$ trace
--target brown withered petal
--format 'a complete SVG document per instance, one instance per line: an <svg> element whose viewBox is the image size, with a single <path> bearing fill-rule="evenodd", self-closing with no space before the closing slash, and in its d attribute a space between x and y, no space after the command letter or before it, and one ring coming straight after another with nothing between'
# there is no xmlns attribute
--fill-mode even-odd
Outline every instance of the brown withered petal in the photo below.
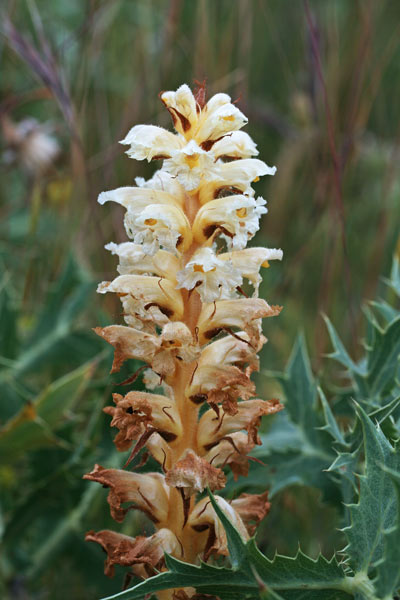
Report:
<svg viewBox="0 0 400 600"><path fill-rule="evenodd" d="M104 567L104 573L109 577L114 577L114 564L120 564L117 560L113 560L113 555L116 548L124 541L128 544L135 544L135 538L128 536L109 530L103 530L98 532L88 531L85 537L85 541L94 542L100 544L103 549L107 554L107 556Z"/></svg>
<svg viewBox="0 0 400 600"><path fill-rule="evenodd" d="M118 469L106 469L97 464L92 472L84 475L84 479L95 481L111 489L107 499L110 506L111 515L116 521L121 522L130 508L137 508L143 511L156 523L162 522L166 520L168 513L168 504L169 488L164 483L164 477L158 473L134 473ZM121 506L124 502L129 502L133 503L129 507L125 508Z"/></svg>
<svg viewBox="0 0 400 600"><path fill-rule="evenodd" d="M215 466L223 467L228 466L231 468L235 482L240 475L247 477L249 468L249 460L247 454L253 449L254 443L248 441L248 435L240 431L225 437L211 448L204 456L206 460Z"/></svg>
<svg viewBox="0 0 400 600"><path fill-rule="evenodd" d="M270 504L268 501L268 491L261 494L249 494L243 493L236 499L232 501L231 505L239 514L248 529L250 535L253 535L259 523L268 513L270 509Z"/></svg>
<svg viewBox="0 0 400 600"><path fill-rule="evenodd" d="M224 413L217 418L215 412L211 409L204 413L199 422L197 439L199 446L207 450L221 439L236 431L245 429L248 433L249 442L256 444L260 443L257 432L263 415L273 414L283 409L283 405L277 400L265 401L258 399L239 402L237 405L237 412L234 416Z"/></svg>
<svg viewBox="0 0 400 600"><path fill-rule="evenodd" d="M205 365L196 370L191 386L186 390L189 397L201 394L206 394L208 398L208 402L212 404L222 404L225 412L233 415L237 413L236 402L239 398L246 400L255 395L255 385L249 378L247 374L237 367L230 365Z"/></svg>
<svg viewBox="0 0 400 600"><path fill-rule="evenodd" d="M146 392L132 391L124 397L118 394L112 395L117 407L105 407L103 411L112 416L111 426L117 427L120 431L117 435L114 441L118 450L123 451L130 448L134 440L138 440L150 427L155 431L166 437L169 441L173 441L181 433L182 429L181 420L175 404L174 400L165 396Z"/></svg>
<svg viewBox="0 0 400 600"><path fill-rule="evenodd" d="M166 482L169 486L174 487L181 488L186 499L195 493L201 492L208 486L213 491L225 487L226 479L221 469L215 467L191 450L187 450L184 458L176 462L172 469L169 470L166 475Z"/></svg>
<svg viewBox="0 0 400 600"><path fill-rule="evenodd" d="M114 574L114 565L117 564L122 566L145 565L158 569L162 566L164 558L164 552L179 554L180 550L180 545L175 535L169 530L164 528L158 531L150 537L139 536L134 538L108 530L100 531L96 533L92 531L88 532L85 537L86 541L98 542L106 552L108 556L105 562L105 574L111 578Z"/></svg>
<svg viewBox="0 0 400 600"><path fill-rule="evenodd" d="M102 328L98 327L94 328L94 332L105 340L114 347L114 358L111 373L118 372L126 359L136 359L145 361L150 364L159 345L157 337L142 331L137 330L133 328L119 325L113 325Z"/></svg>
<svg viewBox="0 0 400 600"><path fill-rule="evenodd" d="M114 401L117 405L116 407L108 406L103 409L104 412L112 416L111 426L121 429L114 439L114 443L119 451L124 451L130 448L132 441L138 439L152 422L152 411L149 403L144 403L136 413L127 411L125 407L118 406L119 401L124 398L119 394L113 394Z"/></svg>

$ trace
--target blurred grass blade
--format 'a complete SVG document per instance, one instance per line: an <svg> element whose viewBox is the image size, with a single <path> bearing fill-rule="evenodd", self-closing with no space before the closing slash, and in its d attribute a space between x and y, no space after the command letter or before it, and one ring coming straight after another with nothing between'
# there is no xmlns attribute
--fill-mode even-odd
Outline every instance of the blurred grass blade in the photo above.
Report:
<svg viewBox="0 0 400 600"><path fill-rule="evenodd" d="M85 389L95 368L95 363L92 361L50 384L34 401L24 406L15 417L9 420L0 432L0 462L8 462L16 459L29 450L55 442L55 432L63 423L63 419L67 410L72 408Z"/></svg>

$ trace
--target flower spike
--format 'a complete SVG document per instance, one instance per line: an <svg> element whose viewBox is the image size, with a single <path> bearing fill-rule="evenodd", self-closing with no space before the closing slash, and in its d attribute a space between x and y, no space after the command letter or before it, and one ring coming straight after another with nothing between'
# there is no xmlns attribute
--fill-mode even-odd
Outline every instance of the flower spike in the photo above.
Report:
<svg viewBox="0 0 400 600"><path fill-rule="evenodd" d="M131 574L147 579L165 568L164 552L195 565L214 554L228 555L226 533L208 497L197 499L208 488L217 492L225 487L228 467L235 479L248 474L251 449L261 442L257 432L262 418L282 410L280 401L259 399L251 376L259 367L258 353L267 340L262 332L262 319L278 315L281 309L260 298L261 267L268 268L272 260L282 260L282 250L246 246L258 230L261 216L267 213L266 200L255 195L251 185L263 175L274 175L276 170L257 158L258 150L250 136L242 130L248 120L227 94L217 93L206 102L205 83L194 94L186 83L174 91L163 91L159 97L171 116L176 133L151 125L135 125L121 143L128 146L127 155L135 160L162 161L161 166L148 181L136 177L135 185L100 193L99 203L114 202L125 208L124 224L129 241L107 244L106 249L119 258L116 278L99 284L98 293L115 293L121 300L124 323L95 328L95 332L115 348L112 372L117 372L126 361L138 360L145 363L123 383L129 385L140 378L148 391L129 390L125 395L113 394L114 405L104 409L116 431L115 447L126 456L123 469L109 469L97 465L84 478L107 487L111 516L120 523L131 508L144 512L154 524L154 533L147 537L122 534L107 530L87 533L86 540L99 544L106 551L105 573L112 577L115 564L128 568ZM256 495L243 494L229 502L217 494L214 500L246 540L269 511L268 492ZM171 600L197 598L193 587L160 592L159 598ZM157 472L138 472L149 454L160 464ZM143 458L134 472L126 469L142 449Z"/></svg>

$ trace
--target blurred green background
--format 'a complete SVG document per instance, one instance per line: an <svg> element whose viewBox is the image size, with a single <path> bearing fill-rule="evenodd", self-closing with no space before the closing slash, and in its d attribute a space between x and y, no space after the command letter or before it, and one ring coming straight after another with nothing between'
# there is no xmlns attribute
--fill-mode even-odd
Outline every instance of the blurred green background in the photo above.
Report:
<svg viewBox="0 0 400 600"><path fill-rule="evenodd" d="M267 270L260 294L271 303L285 305L281 316L264 326L269 342L262 357L264 369L283 369L298 330L305 330L315 372L324 380L328 369L323 356L330 348L321 313L327 313L355 358L362 354L362 302L381 294L381 275L388 273L399 235L399 191L400 3L396 0L322 0L306 3L299 0L39 0L2 2L0 117L2 130L1 154L0 329L0 528L3 550L0 560L1 597L23 600L30 598L94 599L122 588L122 569L111 582L103 575L100 549L82 541L86 529L112 527L104 491L80 478L97 461L109 466L122 463L113 451L112 434L101 411L115 385L132 371L109 377L112 355L90 328L120 320L120 307L116 299L95 295L96 282L114 277L115 261L103 247L108 242L126 240L119 207L100 207L95 200L101 191L133 183L135 176L149 177L156 167L128 159L117 142L136 123L152 123L170 127L169 117L158 98L158 92L207 79L208 93L228 92L249 119L247 130L257 142L262 160L279 168L275 177L256 183L257 192L270 202L255 243L284 249L284 262ZM310 553L322 548L328 552L341 545L333 526L333 508L321 507L317 491L293 486L275 496L273 513L258 538L265 551L295 552L299 537ZM130 533L150 530L142 518L133 513L119 530ZM277 390L273 379L259 377L259 389L268 397Z"/></svg>

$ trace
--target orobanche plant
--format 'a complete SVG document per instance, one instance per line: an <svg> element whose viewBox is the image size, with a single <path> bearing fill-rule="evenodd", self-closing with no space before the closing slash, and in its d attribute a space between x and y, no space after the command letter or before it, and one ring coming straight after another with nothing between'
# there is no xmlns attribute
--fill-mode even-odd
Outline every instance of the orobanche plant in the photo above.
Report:
<svg viewBox="0 0 400 600"><path fill-rule="evenodd" d="M193 92L184 84L176 91L163 92L160 97L173 120L176 134L154 125L135 125L121 143L128 145L127 156L139 160L162 160L162 166L149 181L137 177L135 187L124 187L99 194L100 205L112 200L126 208L124 224L130 241L106 247L119 258L118 275L113 281L100 283L99 293L116 293L122 302L125 324L97 328L96 332L114 347L113 373L128 359L138 359L148 364L142 379L148 391L129 391L125 396L113 394L114 405L104 409L112 418L111 425L119 430L114 442L118 450L130 452L124 470L97 466L84 477L109 488L108 500L113 518L121 523L130 508L142 510L154 523L155 533L149 537L131 537L109 530L87 533L87 540L99 543L107 553L105 573L112 576L115 564L130 567L130 573L145 579L165 570L165 554L195 566L215 555L228 555L228 538L220 517L227 517L245 542L269 509L267 494L243 494L229 502L219 495L197 497L208 488L211 492L225 488L226 478L223 469L229 466L235 478L248 472L248 453L260 442L258 431L262 416L274 414L283 408L279 401L259 399L250 375L260 366L257 354L266 341L261 328L261 319L278 315L281 309L258 297L261 267L268 267L270 260L282 258L282 250L245 246L258 230L260 216L267 212L265 199L256 196L250 185L264 175L273 175L276 169L253 157L259 153L249 135L240 130L248 120L225 93L217 93L206 102L204 85ZM158 472L137 472L126 467L143 448L161 465ZM177 584L174 589L157 592L159 598L182 600L195 596L195 588Z"/></svg>

